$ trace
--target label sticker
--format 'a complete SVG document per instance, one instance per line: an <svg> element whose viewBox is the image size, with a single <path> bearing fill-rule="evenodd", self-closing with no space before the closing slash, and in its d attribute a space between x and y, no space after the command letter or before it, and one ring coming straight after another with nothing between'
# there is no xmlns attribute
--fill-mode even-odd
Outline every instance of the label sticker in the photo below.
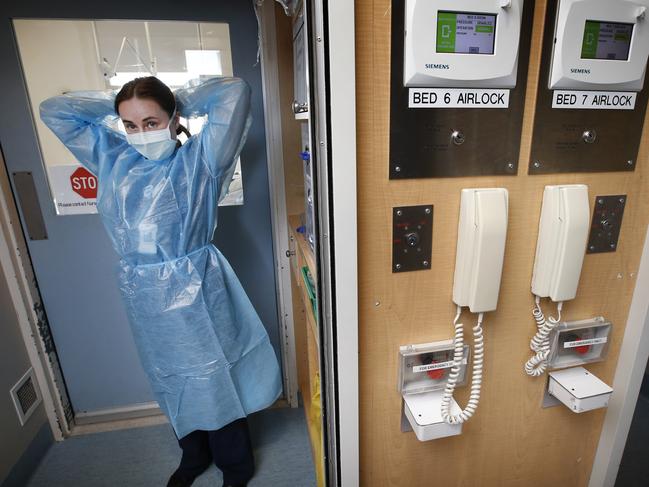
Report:
<svg viewBox="0 0 649 487"><path fill-rule="evenodd" d="M91 172L77 164L68 164L64 165L52 165L47 167L48 179L56 210L57 215L97 214L97 204L96 200L97 192L97 179Z"/></svg>
<svg viewBox="0 0 649 487"><path fill-rule="evenodd" d="M615 92L593 91L573 91L557 90L553 92L553 101L552 108L559 109L588 109L611 110L633 110L635 107L637 93L631 92Z"/></svg>
<svg viewBox="0 0 649 487"><path fill-rule="evenodd" d="M417 366L413 366L413 372L416 373L425 372L433 370L443 369L447 369L452 367L455 361L450 361L442 362L424 365Z"/></svg>
<svg viewBox="0 0 649 487"><path fill-rule="evenodd" d="M596 338L580 340L572 341L564 343L564 348L574 348L584 346L594 345L598 344L602 344L607 342L607 337L599 337L601 338Z"/></svg>
<svg viewBox="0 0 649 487"><path fill-rule="evenodd" d="M409 88L409 108L509 108L509 102L510 90L494 89L475 89L433 88Z"/></svg>
<svg viewBox="0 0 649 487"><path fill-rule="evenodd" d="M138 252L142 254L155 254L157 250L156 240L158 225L153 223L140 223L138 227L139 235L138 248Z"/></svg>

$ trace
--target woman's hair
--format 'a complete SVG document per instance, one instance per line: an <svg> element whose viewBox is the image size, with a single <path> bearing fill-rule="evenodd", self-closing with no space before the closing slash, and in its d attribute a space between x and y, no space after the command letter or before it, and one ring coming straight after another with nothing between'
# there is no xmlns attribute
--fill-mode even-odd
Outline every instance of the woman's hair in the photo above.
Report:
<svg viewBox="0 0 649 487"><path fill-rule="evenodd" d="M144 99L149 99L155 101L168 115L171 118L176 108L176 101L172 91L161 81L157 78L153 76L135 78L124 85L116 96L114 104L115 111L119 116L119 105L123 102L133 98ZM190 132L183 126L179 124L176 134L185 133L187 137L191 137Z"/></svg>

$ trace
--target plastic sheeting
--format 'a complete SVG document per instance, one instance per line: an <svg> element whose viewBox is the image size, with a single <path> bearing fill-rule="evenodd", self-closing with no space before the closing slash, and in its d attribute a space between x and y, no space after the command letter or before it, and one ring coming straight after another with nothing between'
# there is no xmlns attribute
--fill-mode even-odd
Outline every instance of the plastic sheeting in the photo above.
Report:
<svg viewBox="0 0 649 487"><path fill-rule="evenodd" d="M253 0L253 3L258 25L258 40L257 63L258 63L260 59L262 42L261 25L260 10L265 0ZM286 15L293 16L300 2L299 0L275 0L282 5L285 11Z"/></svg>
<svg viewBox="0 0 649 487"><path fill-rule="evenodd" d="M298 0L277 0L277 2L281 4L284 8L285 11L287 15L291 16L295 13L296 7L297 9Z"/></svg>
<svg viewBox="0 0 649 487"><path fill-rule="evenodd" d="M275 0L281 4L285 11L286 15L290 16L294 15L299 3L299 0ZM253 0L256 8L261 7L265 0Z"/></svg>
<svg viewBox="0 0 649 487"><path fill-rule="evenodd" d="M182 117L208 116L207 125L168 158L160 161L147 160L126 142L124 135L115 129L114 93L78 92L52 98L41 103L41 118L75 156L98 177L98 210L115 249L120 256L119 284L143 368L148 375L156 398L180 438L196 429L214 430L273 403L281 393L282 385L278 361L265 329L231 267L211 241L217 222L218 200L225 195L250 124L250 89L244 81L230 78L214 78L176 91L177 109Z"/></svg>

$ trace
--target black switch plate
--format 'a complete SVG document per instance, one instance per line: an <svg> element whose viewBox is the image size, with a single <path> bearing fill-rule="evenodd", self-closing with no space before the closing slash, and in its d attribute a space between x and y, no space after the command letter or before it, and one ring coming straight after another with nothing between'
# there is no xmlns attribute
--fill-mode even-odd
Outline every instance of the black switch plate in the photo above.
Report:
<svg viewBox="0 0 649 487"><path fill-rule="evenodd" d="M615 195L611 196L596 196L587 251L587 253L594 253L615 252L617 248L625 206L627 201L627 195Z"/></svg>
<svg viewBox="0 0 649 487"><path fill-rule="evenodd" d="M396 273L431 269L433 208L432 204L419 206L401 207L393 208L393 253L392 272Z"/></svg>

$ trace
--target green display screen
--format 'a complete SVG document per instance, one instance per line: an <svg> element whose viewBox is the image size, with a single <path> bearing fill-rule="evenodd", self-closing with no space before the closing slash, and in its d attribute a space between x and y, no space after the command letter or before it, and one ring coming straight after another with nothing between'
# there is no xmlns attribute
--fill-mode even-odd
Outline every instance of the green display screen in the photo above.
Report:
<svg viewBox="0 0 649 487"><path fill-rule="evenodd" d="M605 22L586 20L582 45L581 58L586 59L620 60L624 61L628 60L634 24Z"/></svg>
<svg viewBox="0 0 649 487"><path fill-rule="evenodd" d="M437 19L437 32L436 53L469 54L494 54L496 21L497 15L459 12L439 11Z"/></svg>

